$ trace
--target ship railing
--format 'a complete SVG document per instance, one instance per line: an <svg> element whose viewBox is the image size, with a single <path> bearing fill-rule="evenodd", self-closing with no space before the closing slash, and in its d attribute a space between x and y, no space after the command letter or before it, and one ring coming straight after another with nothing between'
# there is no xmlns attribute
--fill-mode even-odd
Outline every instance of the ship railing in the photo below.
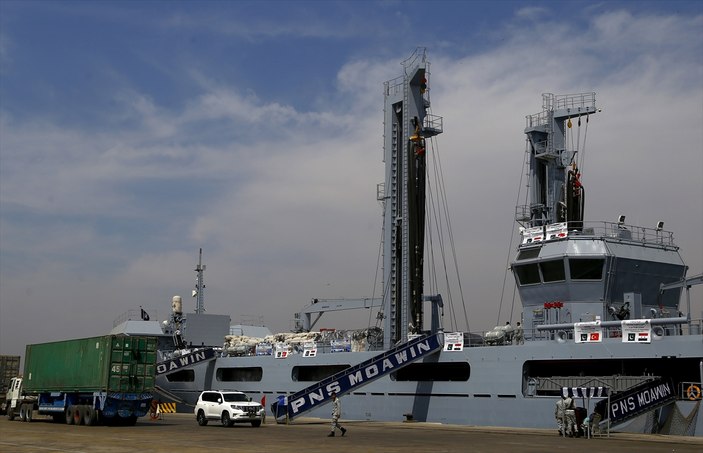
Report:
<svg viewBox="0 0 703 453"><path fill-rule="evenodd" d="M703 319L693 319L689 321L684 318L653 318L652 328L653 334L656 338L663 337L695 335L703 335ZM550 330L542 328L523 329L523 341L555 341L560 342L573 341L573 324L565 324ZM464 332L464 347L477 347L497 345L518 345L515 335L511 338L503 338L496 342L490 336L486 337L489 332L493 332L496 328L489 330ZM603 338L617 339L623 337L619 321L604 321L603 326Z"/></svg>
<svg viewBox="0 0 703 453"><path fill-rule="evenodd" d="M663 230L661 227L650 228L615 222L597 221L584 222L580 221L566 222L566 236L561 236L547 237L547 231L549 227L556 224L542 226L546 233L538 235L541 241L530 241L529 244L578 237L582 237L590 239L596 238L626 242L637 243L675 247L673 232ZM528 216L532 206L523 205L516 207L516 219L520 216L521 220ZM535 234L534 227L523 230L523 235Z"/></svg>
<svg viewBox="0 0 703 453"><path fill-rule="evenodd" d="M690 319L684 316L676 317L650 318L639 318L637 319L648 320L651 326L653 341L668 336L702 335L701 329L702 321L699 319ZM575 323L571 322L569 323L551 324L544 324L536 326L532 331L534 336L530 339L543 340L555 340L562 343L573 339ZM607 320L600 323L604 338L618 338L622 337L622 321L618 320Z"/></svg>
<svg viewBox="0 0 703 453"><path fill-rule="evenodd" d="M595 109L595 92L589 92L587 93L582 93L561 95L545 94L544 102L548 104L547 108L548 110L567 109L574 109L590 107Z"/></svg>
<svg viewBox="0 0 703 453"><path fill-rule="evenodd" d="M547 112L539 112L539 113L528 115L526 117L526 128L531 128L540 126L548 124L549 117Z"/></svg>
<svg viewBox="0 0 703 453"><path fill-rule="evenodd" d="M551 112L558 109L573 109L575 110L589 108L595 109L595 92L560 95L555 95L551 93L543 93L543 111L538 113L526 116L526 128L532 128L548 124L551 117Z"/></svg>
<svg viewBox="0 0 703 453"><path fill-rule="evenodd" d="M515 212L515 219L518 223L523 224L530 221L531 217L531 213L532 211L530 205L517 205Z"/></svg>
<svg viewBox="0 0 703 453"><path fill-rule="evenodd" d="M135 320L140 321L144 320L142 317L142 309L131 309L116 317L113 321L113 328L125 322ZM151 320L158 320L159 318L157 310L144 311L146 312Z"/></svg>
<svg viewBox="0 0 703 453"><path fill-rule="evenodd" d="M437 135L443 132L443 118L444 117L432 114L427 114L424 119L424 123L423 127L425 132L424 136L428 137Z"/></svg>
<svg viewBox="0 0 703 453"><path fill-rule="evenodd" d="M384 83L384 90L385 96L393 96L403 92L404 85L405 80L404 76L399 76Z"/></svg>
<svg viewBox="0 0 703 453"><path fill-rule="evenodd" d="M427 59L427 51L425 47L417 47L413 52L411 56L400 63L405 69L406 75L411 74L415 68L422 64L426 63Z"/></svg>
<svg viewBox="0 0 703 453"><path fill-rule="evenodd" d="M622 375L605 375L603 376L575 376L527 377L528 385L524 395L532 397L537 396L560 396L564 387L578 388L591 387L604 387L610 389L611 392L622 392L646 383L659 379L659 377L646 375L642 376Z"/></svg>

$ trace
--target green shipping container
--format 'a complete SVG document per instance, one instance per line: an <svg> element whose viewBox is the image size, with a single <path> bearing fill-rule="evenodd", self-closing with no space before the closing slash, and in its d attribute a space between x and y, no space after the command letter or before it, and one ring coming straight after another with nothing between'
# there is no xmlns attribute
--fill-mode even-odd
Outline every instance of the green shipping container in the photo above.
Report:
<svg viewBox="0 0 703 453"><path fill-rule="evenodd" d="M8 390L9 382L13 377L19 376L20 356L0 355L0 392L4 393Z"/></svg>
<svg viewBox="0 0 703 453"><path fill-rule="evenodd" d="M26 347L23 388L29 393L52 392L94 392L101 391L127 393L146 393L154 390L157 341L155 337L123 336L110 335L106 336L30 345Z"/></svg>

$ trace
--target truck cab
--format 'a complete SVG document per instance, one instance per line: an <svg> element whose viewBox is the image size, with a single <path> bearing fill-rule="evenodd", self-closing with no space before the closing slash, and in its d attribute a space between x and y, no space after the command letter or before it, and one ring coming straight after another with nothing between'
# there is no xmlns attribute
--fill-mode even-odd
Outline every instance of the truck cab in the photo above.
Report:
<svg viewBox="0 0 703 453"><path fill-rule="evenodd" d="M21 407L28 401L23 392L22 383L24 379L20 376L11 379L5 397L2 409L5 414L6 412L8 420L13 420L18 413L16 408ZM22 420L31 420L32 416L31 412L33 408L33 401L22 410L20 410L19 415Z"/></svg>

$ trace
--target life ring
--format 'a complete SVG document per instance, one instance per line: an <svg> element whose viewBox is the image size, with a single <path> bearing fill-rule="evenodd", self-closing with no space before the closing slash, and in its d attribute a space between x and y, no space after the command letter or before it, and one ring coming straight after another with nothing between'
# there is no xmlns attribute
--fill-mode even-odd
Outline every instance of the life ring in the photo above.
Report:
<svg viewBox="0 0 703 453"><path fill-rule="evenodd" d="M701 398L701 390L699 386L692 384L687 389L686 393L689 400L693 401L700 400Z"/></svg>

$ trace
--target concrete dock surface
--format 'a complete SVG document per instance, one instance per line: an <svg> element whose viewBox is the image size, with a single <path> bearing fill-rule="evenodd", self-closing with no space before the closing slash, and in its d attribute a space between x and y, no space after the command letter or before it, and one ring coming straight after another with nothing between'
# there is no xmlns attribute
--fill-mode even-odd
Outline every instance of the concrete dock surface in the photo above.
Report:
<svg viewBox="0 0 703 453"><path fill-rule="evenodd" d="M148 417L141 418L135 426L124 427L96 426L71 426L54 423L49 419L38 417L30 423L0 418L0 452L14 453L59 452L83 453L106 452L245 452L250 453L381 452L385 453L502 452L589 452L668 452L703 452L703 438L695 437L611 433L610 437L578 438L560 438L555 430L545 430L490 427L474 427L428 423L350 421L342 420L341 424L348 430L345 436L326 437L330 431L330 421L305 417L288 425L275 423L270 417L259 429L247 424L226 428L212 421L205 427L198 426L192 414L165 414L161 420L152 420Z"/></svg>

